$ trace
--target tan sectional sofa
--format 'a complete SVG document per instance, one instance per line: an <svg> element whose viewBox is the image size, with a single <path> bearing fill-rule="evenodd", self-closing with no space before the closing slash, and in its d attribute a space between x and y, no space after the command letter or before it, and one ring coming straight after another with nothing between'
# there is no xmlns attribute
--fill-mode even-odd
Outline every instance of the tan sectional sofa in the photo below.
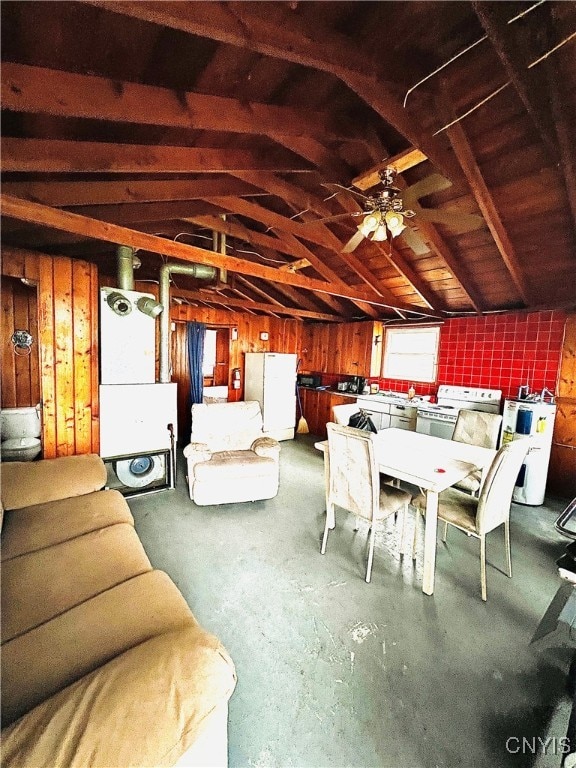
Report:
<svg viewBox="0 0 576 768"><path fill-rule="evenodd" d="M103 489L107 472L99 456L87 455L24 463L5 463L1 466L3 519L1 545L2 568L1 683L3 768L126 768L130 766L227 765L227 708L236 680L233 662L219 641L199 626L179 590L165 573L153 569L134 528L132 515L120 492Z"/></svg>

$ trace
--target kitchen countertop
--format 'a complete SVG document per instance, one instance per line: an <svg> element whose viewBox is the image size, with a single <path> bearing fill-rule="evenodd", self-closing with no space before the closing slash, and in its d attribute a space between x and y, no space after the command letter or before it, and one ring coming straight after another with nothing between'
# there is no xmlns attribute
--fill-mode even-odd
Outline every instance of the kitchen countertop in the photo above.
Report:
<svg viewBox="0 0 576 768"><path fill-rule="evenodd" d="M367 394L347 392L340 391L334 388L325 386L317 388L307 387L300 387L306 389L317 392L357 399L358 398L394 404L408 404L416 406L429 402L429 396L417 396L409 401L407 394L399 392L383 391L373 394Z"/></svg>

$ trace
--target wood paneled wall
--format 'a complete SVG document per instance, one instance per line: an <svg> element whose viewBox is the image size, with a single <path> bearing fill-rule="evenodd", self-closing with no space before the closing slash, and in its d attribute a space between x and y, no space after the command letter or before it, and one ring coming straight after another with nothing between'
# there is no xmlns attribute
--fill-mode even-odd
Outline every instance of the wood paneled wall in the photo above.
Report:
<svg viewBox="0 0 576 768"><path fill-rule="evenodd" d="M39 348L38 323L37 287L33 284L29 286L25 285L17 278L5 277L2 281L2 325L1 408L10 408L36 406L40 401ZM15 348L10 340L15 330L24 330L31 334L33 340L29 353Z"/></svg>
<svg viewBox="0 0 576 768"><path fill-rule="evenodd" d="M365 321L361 322L337 324L327 323L308 325L304 327L302 343L302 361L301 370L308 372L318 372L335 375L358 375L366 377L379 374L379 357L382 345L374 345L375 334L379 334L382 340L382 328L380 323Z"/></svg>
<svg viewBox="0 0 576 768"><path fill-rule="evenodd" d="M567 497L572 498L576 496L576 315L571 314L566 320L565 331L557 388L557 412L554 429L548 484L549 489Z"/></svg>
<svg viewBox="0 0 576 768"><path fill-rule="evenodd" d="M238 339L230 341L229 358L229 376L234 368L239 368L241 372L241 390L231 389L231 379L228 380L230 400L242 400L244 396L244 356L246 352L284 352L301 354L303 325L301 320L259 316L223 310L193 307L182 304L171 309L171 318L176 327L171 336L171 350L172 380L178 383L178 425L180 442L187 443L190 429L189 410L189 380L186 338L186 321L204 322L209 327L238 328ZM260 340L260 332L267 332L269 336L268 341Z"/></svg>
<svg viewBox="0 0 576 768"><path fill-rule="evenodd" d="M44 458L98 452L99 448L98 337L98 278L96 266L83 261L62 257L52 257L37 253L5 248L2 269L3 275L18 278L25 277L38 282L38 353L40 381L40 399L42 403L42 442Z"/></svg>

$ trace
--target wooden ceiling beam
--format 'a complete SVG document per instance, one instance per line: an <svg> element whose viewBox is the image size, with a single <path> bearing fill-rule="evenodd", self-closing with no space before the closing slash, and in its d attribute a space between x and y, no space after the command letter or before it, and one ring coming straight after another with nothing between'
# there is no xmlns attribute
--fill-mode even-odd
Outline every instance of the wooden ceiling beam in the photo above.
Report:
<svg viewBox="0 0 576 768"><path fill-rule="evenodd" d="M230 207L231 212L250 218L263 224L272 229L287 232L298 237L339 252L343 244L326 228L321 225L303 227L301 223L276 213L264 207L249 201L232 197L223 197L221 198L213 198L212 202L224 208Z"/></svg>
<svg viewBox="0 0 576 768"><path fill-rule="evenodd" d="M91 218L121 224L128 224L153 221L167 221L183 219L195 215L218 215L221 211L221 207L204 200L179 200L175 201L141 203L133 203L117 205L77 206L70 209L74 213Z"/></svg>
<svg viewBox="0 0 576 768"><path fill-rule="evenodd" d="M215 294L209 294L205 292L180 289L173 287L171 290L172 297L179 298L188 298L194 300L199 300L208 303L219 304L249 310L258 310L274 314L281 314L330 322L341 322L342 318L338 316L325 313L314 312L294 307L286 307L271 303L258 302L232 298Z"/></svg>
<svg viewBox="0 0 576 768"><path fill-rule="evenodd" d="M423 234L426 241L431 247L434 252L444 260L454 279L460 286L473 308L478 314L482 314L484 302L479 292L472 283L472 278L465 271L463 267L458 261L444 239L440 234L435 226L429 222L418 221L418 225L419 231Z"/></svg>
<svg viewBox="0 0 576 768"><path fill-rule="evenodd" d="M198 179L176 180L80 181L62 181L54 180L44 181L4 182L2 186L4 193L50 206L61 207L100 205L205 199L221 196L260 196L268 194L260 184L256 186L234 177L239 174L232 176L210 176Z"/></svg>
<svg viewBox="0 0 576 768"><path fill-rule="evenodd" d="M222 173L255 169L286 173L295 172L310 172L301 162L286 157L284 152L279 160L274 153L259 154L245 150L199 148L174 146L117 144L104 142L90 142L44 139L28 139L5 137L2 143L1 171L76 173L94 173L98 172L115 173Z"/></svg>
<svg viewBox="0 0 576 768"><path fill-rule="evenodd" d="M359 189L364 191L373 187L381 183L380 172L384 170L388 167L392 167L400 174L407 170L420 164L428 159L426 155L420 150L415 148L410 148L392 157L383 160L375 165L352 180L352 184Z"/></svg>
<svg viewBox="0 0 576 768"><path fill-rule="evenodd" d="M236 99L191 92L177 92L160 87L140 84L10 62L4 62L1 71L1 92L3 108L19 112L101 120L188 129L259 135L306 137L314 136L338 140L345 140L356 137L350 126L346 131L322 112L252 102L242 102Z"/></svg>
<svg viewBox="0 0 576 768"><path fill-rule="evenodd" d="M295 253L304 253L307 255L302 258L307 258L310 262L312 267L323 277L330 282L334 282L343 286L347 284L343 280L314 253L296 239L293 235L283 233L282 238L287 244L293 248ZM355 305L363 312L374 319L379 317L378 311L373 307L363 302L354 301Z"/></svg>
<svg viewBox="0 0 576 768"><path fill-rule="evenodd" d="M273 195L295 206L297 210L311 210L323 217L332 216L332 211L324 201L298 186L270 173L255 171L234 172L233 175L251 187Z"/></svg>
<svg viewBox="0 0 576 768"><path fill-rule="evenodd" d="M543 100L544 93L538 93L534 85L532 71L526 68L529 61L529 53L522 48L518 41L517 32L508 22L509 11L506 5L498 3L473 0L472 6L486 34L500 61L509 81L512 83L547 150L551 159L556 163L558 159L558 149L555 141L554 132L548 109L548 101Z"/></svg>
<svg viewBox="0 0 576 768"><path fill-rule="evenodd" d="M293 285L301 288L363 301L378 306L387 307L391 306L371 292L327 283L319 280L305 277L299 274L284 272L237 258L217 253L105 222L23 200L1 193L0 200L2 215L13 218L96 239L146 250L186 261L210 265L242 274L255 275L271 281ZM413 309L418 314L431 314L419 309Z"/></svg>
<svg viewBox="0 0 576 768"><path fill-rule="evenodd" d="M313 26L289 14L277 5L269 4L266 13L262 13L258 3L195 3L191 5L177 2L146 2L130 0L119 2L112 0L89 0L90 4L118 13L191 34L208 38L329 73L339 78L414 146L420 148L443 173L450 177L459 177L460 173L456 163L441 142L420 130L418 120L410 108L404 107L394 87L385 81L381 73L386 61L375 61L363 55L360 48L344 35L317 24Z"/></svg>
<svg viewBox="0 0 576 768"><path fill-rule="evenodd" d="M460 123L456 123L446 130L454 151L467 178L473 195L476 200L516 289L522 300L528 306L532 303L531 292L522 271L521 265L496 206L479 167L468 139Z"/></svg>

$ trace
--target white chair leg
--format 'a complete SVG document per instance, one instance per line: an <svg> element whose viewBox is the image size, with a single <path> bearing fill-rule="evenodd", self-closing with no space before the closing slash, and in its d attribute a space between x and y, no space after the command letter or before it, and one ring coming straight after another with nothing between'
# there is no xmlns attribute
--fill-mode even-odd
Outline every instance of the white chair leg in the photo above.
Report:
<svg viewBox="0 0 576 768"><path fill-rule="evenodd" d="M327 505L325 527L321 547L321 554L325 554L327 544L328 534L331 526L331 522L334 518L334 507L333 504L331 509Z"/></svg>
<svg viewBox="0 0 576 768"><path fill-rule="evenodd" d="M512 575L511 552L510 537L510 525L509 520L506 520L504 524L505 538L506 555L507 561L507 574L511 579Z"/></svg>
<svg viewBox="0 0 576 768"><path fill-rule="evenodd" d="M374 546L375 542L375 530L376 526L373 521L370 529L369 550L366 577L365 579L368 584L371 578L372 565L373 561Z"/></svg>
<svg viewBox="0 0 576 768"><path fill-rule="evenodd" d="M444 523L444 527L442 537L442 542L446 544L448 527L448 522L445 521Z"/></svg>
<svg viewBox="0 0 576 768"><path fill-rule="evenodd" d="M403 518L401 536L400 551L400 555L404 556L406 552L406 543L407 523L409 508L408 502L404 505L403 512Z"/></svg>
<svg viewBox="0 0 576 768"><path fill-rule="evenodd" d="M417 507L415 510L415 515L414 530L412 552L412 559L415 560L416 558L416 551L418 536L421 513Z"/></svg>
<svg viewBox="0 0 576 768"><path fill-rule="evenodd" d="M481 535L480 540L480 550L481 572L481 584L482 600L487 602L487 595L486 572L486 539L485 535Z"/></svg>

